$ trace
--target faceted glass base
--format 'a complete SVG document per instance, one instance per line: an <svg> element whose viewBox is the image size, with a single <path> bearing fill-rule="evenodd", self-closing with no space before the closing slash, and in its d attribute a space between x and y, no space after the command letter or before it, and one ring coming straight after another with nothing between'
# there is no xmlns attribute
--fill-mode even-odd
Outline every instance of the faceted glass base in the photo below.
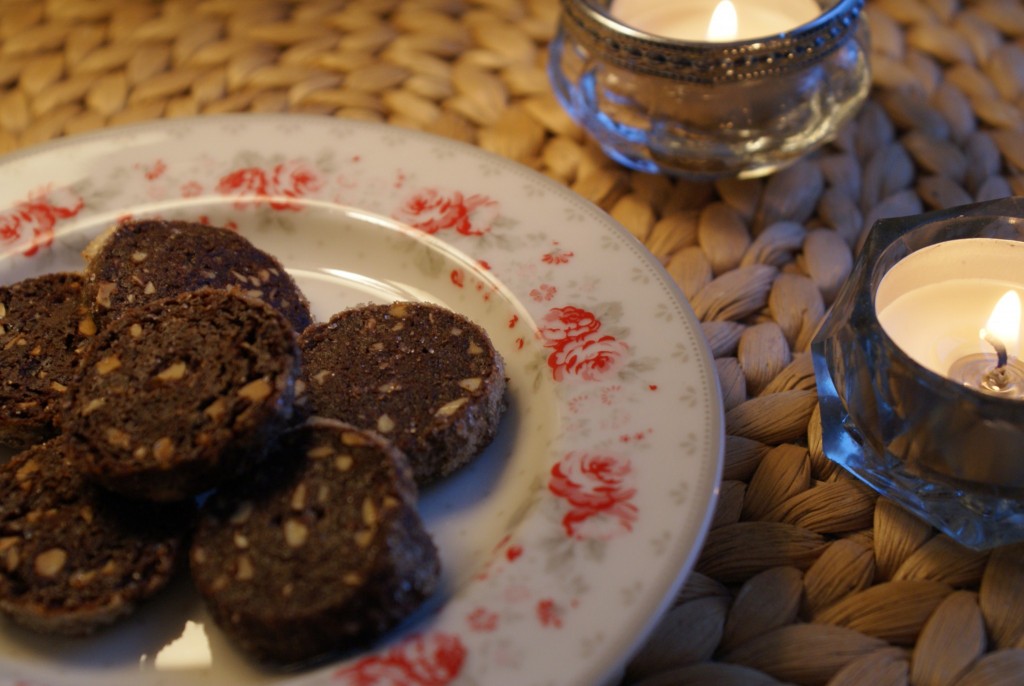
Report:
<svg viewBox="0 0 1024 686"><path fill-rule="evenodd" d="M880 493L966 547L979 550L1024 540L1024 500L1001 495L993 489L980 488L975 484L957 484L941 475L916 472L905 462L887 451L877 452L868 444L863 433L844 410L826 369L821 370L818 379L824 451L828 457ZM823 358L815 358L816 368L819 362Z"/></svg>

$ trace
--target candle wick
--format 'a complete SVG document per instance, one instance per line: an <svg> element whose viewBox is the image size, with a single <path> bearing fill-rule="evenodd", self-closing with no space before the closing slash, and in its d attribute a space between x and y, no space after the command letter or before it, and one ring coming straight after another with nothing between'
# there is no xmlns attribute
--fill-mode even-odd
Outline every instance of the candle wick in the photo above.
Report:
<svg viewBox="0 0 1024 686"><path fill-rule="evenodd" d="M1005 367L1008 361L1008 356L1007 349L1003 342L984 329L982 329L983 339L994 348L997 356L997 361L996 368L999 369Z"/></svg>

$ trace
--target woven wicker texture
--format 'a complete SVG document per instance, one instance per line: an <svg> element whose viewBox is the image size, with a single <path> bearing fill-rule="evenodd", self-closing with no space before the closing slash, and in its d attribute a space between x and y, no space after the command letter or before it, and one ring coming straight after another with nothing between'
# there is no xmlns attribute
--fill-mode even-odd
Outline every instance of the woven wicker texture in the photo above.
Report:
<svg viewBox="0 0 1024 686"><path fill-rule="evenodd" d="M978 554L961 548L854 481L823 456L808 342L848 272L860 237L876 219L1024 192L1024 5L1018 0L870 0L868 6L874 73L874 93L858 117L827 149L765 180L698 183L629 172L611 163L572 123L552 96L544 71L545 49L558 19L554 0L227 0L140 2L121 0L0 0L0 153L65 135L128 122L228 111L289 111L378 120L465 140L539 170L609 211L660 258L694 305L714 353L725 395L728 444L720 505L697 568L656 632L626 670L625 684L912 684L922 686L1021 683L1024 676L1024 546Z"/></svg>

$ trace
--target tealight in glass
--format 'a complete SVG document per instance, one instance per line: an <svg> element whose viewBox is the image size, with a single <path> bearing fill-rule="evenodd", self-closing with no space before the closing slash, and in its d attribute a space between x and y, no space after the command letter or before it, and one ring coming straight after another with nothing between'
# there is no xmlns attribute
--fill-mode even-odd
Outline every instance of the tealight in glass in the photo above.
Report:
<svg viewBox="0 0 1024 686"><path fill-rule="evenodd" d="M549 75L556 94L571 116L595 138L610 157L631 168L701 179L733 176L743 178L761 176L785 166L832 138L841 126L854 116L868 93L870 82L866 25L861 16L864 0L807 0L821 8L817 16L786 31L732 41L718 35L702 40L670 38L631 26L613 15L608 0L562 0L562 17L557 35L550 45ZM753 12L737 1L736 13ZM633 0L617 0L624 10Z"/></svg>
<svg viewBox="0 0 1024 686"><path fill-rule="evenodd" d="M1024 368L1020 360L1020 300L1024 292L1024 199L1009 198L915 216L881 221L874 226L851 274L812 344L826 456L963 545L979 549L1024 540Z"/></svg>

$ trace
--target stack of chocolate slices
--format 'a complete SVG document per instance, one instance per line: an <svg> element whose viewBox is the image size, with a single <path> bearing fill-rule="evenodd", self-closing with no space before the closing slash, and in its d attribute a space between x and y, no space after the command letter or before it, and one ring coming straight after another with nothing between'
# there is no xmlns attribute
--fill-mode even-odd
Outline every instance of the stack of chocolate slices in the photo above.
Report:
<svg viewBox="0 0 1024 686"><path fill-rule="evenodd" d="M439 555L417 512L417 488L445 477L477 456L494 438L507 401L504 363L483 329L459 314L434 305L409 302L360 306L313 324L307 300L279 262L233 231L181 221L142 220L119 224L88 246L84 272L47 274L0 288L0 444L21 451L0 467L0 613L35 631L66 635L87 635L131 613L186 567L216 624L246 652L264 663L304 663L365 645L403 620L437 589L440 575Z"/></svg>

